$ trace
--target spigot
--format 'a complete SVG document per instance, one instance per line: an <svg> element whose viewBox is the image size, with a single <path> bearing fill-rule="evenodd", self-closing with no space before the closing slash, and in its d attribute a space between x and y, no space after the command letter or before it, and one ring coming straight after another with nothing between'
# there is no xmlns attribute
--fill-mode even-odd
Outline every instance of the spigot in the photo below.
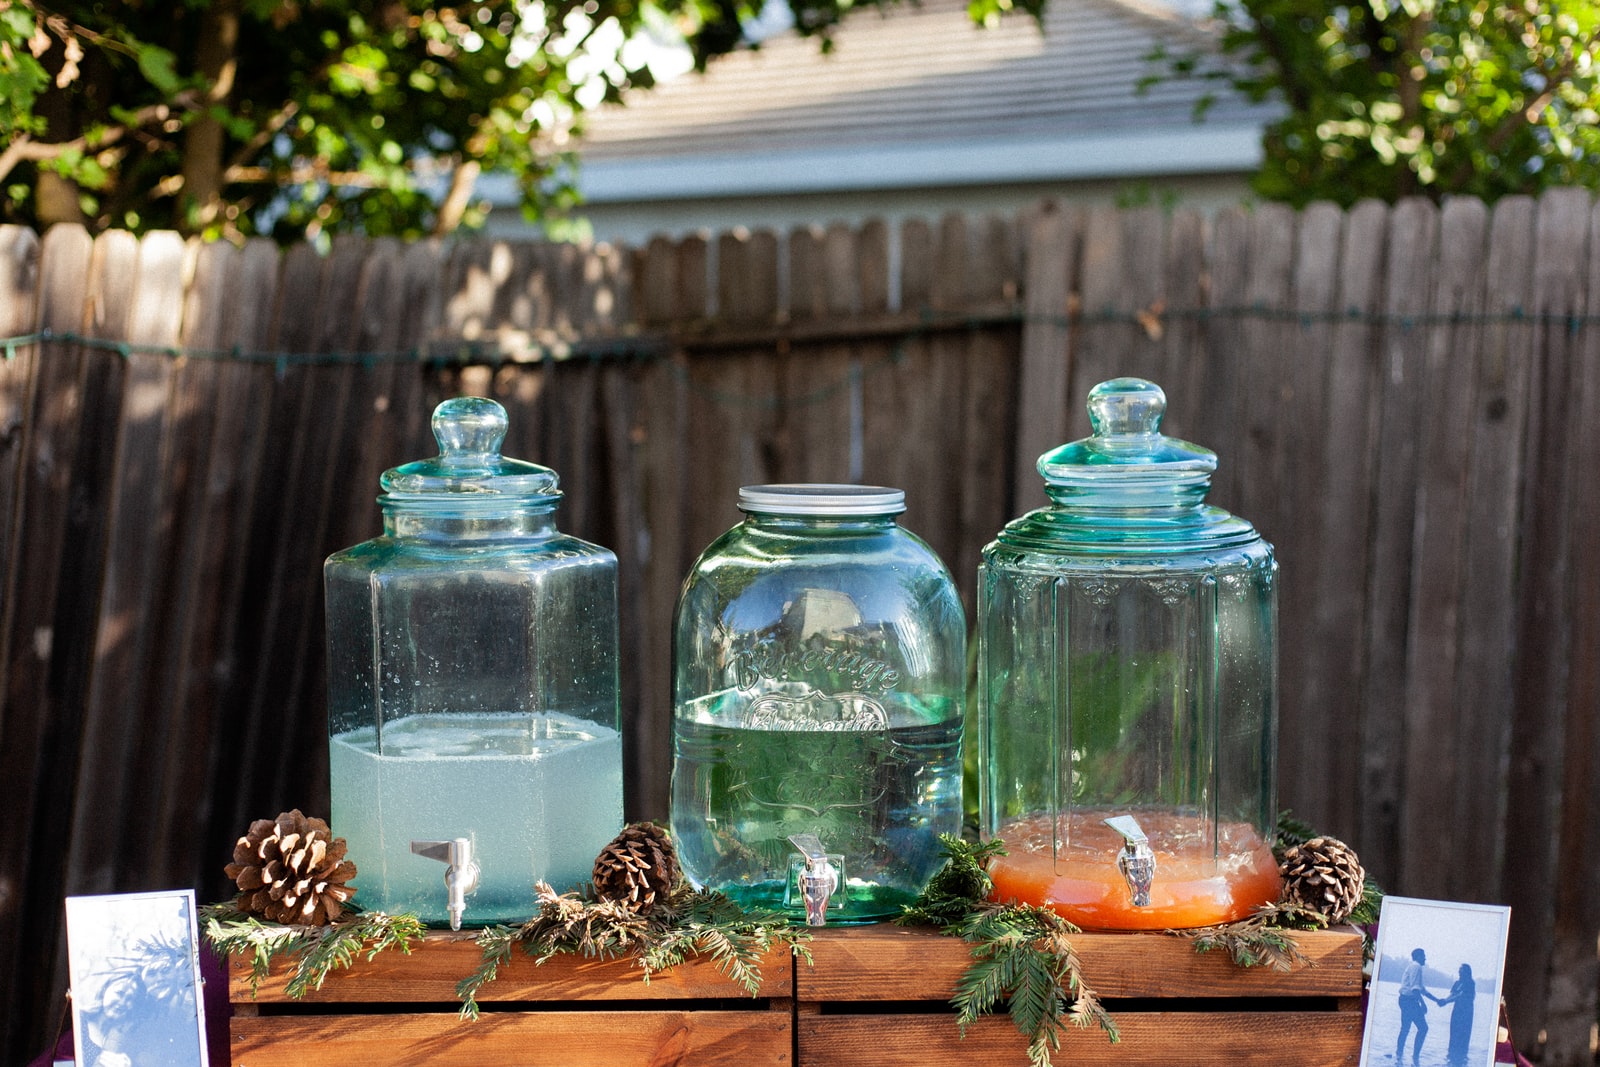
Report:
<svg viewBox="0 0 1600 1067"><path fill-rule="evenodd" d="M1150 889L1152 885L1156 866L1155 856L1146 836L1136 820L1129 814L1104 819L1105 824L1118 832L1124 839L1124 845L1117 855L1117 865L1130 891L1132 907L1145 907L1150 905Z"/></svg>
<svg viewBox="0 0 1600 1067"><path fill-rule="evenodd" d="M460 929L466 906L465 897L478 887L480 869L474 858L472 841L466 837L440 841L412 841L409 846L414 854L443 862L448 865L444 875L444 881L448 895L448 911L452 931Z"/></svg>
<svg viewBox="0 0 1600 1067"><path fill-rule="evenodd" d="M818 927L827 925L826 913L830 898L839 886L840 879L839 870L830 860L818 836L811 833L791 835L789 840L801 854L804 864L798 875L808 925Z"/></svg>

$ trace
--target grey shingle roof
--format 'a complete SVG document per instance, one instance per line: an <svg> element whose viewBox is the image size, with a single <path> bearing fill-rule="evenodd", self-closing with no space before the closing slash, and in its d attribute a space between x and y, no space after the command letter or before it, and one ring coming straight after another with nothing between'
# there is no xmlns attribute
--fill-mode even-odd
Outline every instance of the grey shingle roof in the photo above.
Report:
<svg viewBox="0 0 1600 1067"><path fill-rule="evenodd" d="M1263 123L1274 111L1244 100L1217 81L1163 81L1141 94L1137 83L1153 69L1146 57L1161 43L1176 51L1206 46L1209 39L1196 23L1159 8L1136 6L1132 0L1053 0L1042 31L1030 17L1016 14L987 29L972 25L963 0L926 0L892 9L857 11L837 33L833 52L822 55L816 42L789 33L713 62L705 75L687 74L592 116L578 147L585 162L847 148L854 145L1018 143L1033 138L1056 140L1123 132L1194 131L1193 106L1204 93L1216 94L1206 125L1235 126Z"/></svg>

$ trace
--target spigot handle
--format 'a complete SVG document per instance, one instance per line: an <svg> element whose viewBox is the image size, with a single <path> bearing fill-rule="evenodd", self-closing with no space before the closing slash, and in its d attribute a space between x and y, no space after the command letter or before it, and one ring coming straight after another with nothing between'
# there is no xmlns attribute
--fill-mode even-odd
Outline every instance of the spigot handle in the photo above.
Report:
<svg viewBox="0 0 1600 1067"><path fill-rule="evenodd" d="M477 889L480 873L480 869L474 858L472 841L468 837L438 841L412 841L409 846L414 854L447 863L444 880L447 891L447 906L452 930L459 930L466 908L465 897Z"/></svg>
<svg viewBox="0 0 1600 1067"><path fill-rule="evenodd" d="M799 873L800 888L805 907L808 926L818 927L827 925L826 913L830 897L839 887L839 871L830 861L819 837L812 833L790 835L789 840L802 855L805 867Z"/></svg>
<svg viewBox="0 0 1600 1067"><path fill-rule="evenodd" d="M1156 866L1155 856L1146 836L1136 819L1129 815L1121 815L1102 820L1124 838L1124 845L1117 855L1117 865L1129 889L1132 907L1147 907L1150 903L1150 890L1153 883Z"/></svg>

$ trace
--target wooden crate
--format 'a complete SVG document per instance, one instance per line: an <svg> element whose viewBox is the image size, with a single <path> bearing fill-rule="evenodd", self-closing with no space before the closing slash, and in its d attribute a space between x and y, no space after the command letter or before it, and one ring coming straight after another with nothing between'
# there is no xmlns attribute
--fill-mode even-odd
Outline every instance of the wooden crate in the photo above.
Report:
<svg viewBox="0 0 1600 1067"><path fill-rule="evenodd" d="M1328 1067L1358 1063L1361 1034L1361 938L1355 933L1323 932L1294 935L1311 964L1286 973L1263 968L1239 969L1220 953L1198 954L1188 939L1158 934L1078 934L1071 939L1081 961L1085 979L1110 1009L1122 1039L1113 1046L1101 1030L1068 1028L1054 1062L1060 1067L1203 1067L1210 1064ZM796 968L798 1061L805 1067L930 1067L941 1063L983 1064L987 1067L1026 1067L1026 1042L1005 1015L984 1019L960 1038L947 1002L970 958L970 947L958 940L892 926L821 932L811 945L815 966Z"/></svg>
<svg viewBox="0 0 1600 1067"><path fill-rule="evenodd" d="M296 1067L330 1064L376 1067L604 1067L681 1064L717 1067L793 1067L793 971L787 950L771 953L761 964L763 987L753 999L704 960L692 962L655 976L647 985L631 961L596 962L560 956L538 967L518 950L477 998L483 1013L477 1021L461 1021L455 984L475 970L481 951L469 939L432 933L408 955L392 950L329 976L322 989L296 1001L287 998L285 972L279 969L251 995L247 960L230 960L231 1046L233 1067Z"/></svg>
<svg viewBox="0 0 1600 1067"><path fill-rule="evenodd" d="M230 968L233 1061L236 1067L284 1067L308 1063L352 1063L367 1067L611 1067L655 1065L766 1067L936 1067L941 1063L1025 1067L1025 1042L1004 1016L984 1020L960 1037L948 1001L969 957L965 943L918 930L875 926L820 931L810 943L813 965L775 951L763 962L763 988L750 999L705 961L679 967L644 984L632 964L555 959L538 968L519 953L479 995L484 1015L476 1022L460 1022L454 984L476 967L478 948L460 937L433 933L408 956L393 951L330 976L323 989L299 1001L286 998L284 973L276 971L251 998L247 962L235 959ZM1236 968L1220 954L1198 955L1186 939L1160 935L1080 935L1073 938L1088 982L1107 1002L1123 1039L1113 1046L1099 1030L1068 1030L1056 1063L1076 1067L1201 1067L1208 1064L1326 1067L1357 1063L1360 1039L1361 944L1358 934L1333 932L1294 935L1313 964L1290 972Z"/></svg>

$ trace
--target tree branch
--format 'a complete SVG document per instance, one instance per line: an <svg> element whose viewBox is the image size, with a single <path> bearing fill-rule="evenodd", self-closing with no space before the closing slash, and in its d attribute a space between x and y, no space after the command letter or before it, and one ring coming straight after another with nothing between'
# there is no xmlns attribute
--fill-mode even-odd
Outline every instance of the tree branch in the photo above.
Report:
<svg viewBox="0 0 1600 1067"><path fill-rule="evenodd" d="M0 154L0 182L20 163L54 159L71 151L97 150L114 144L147 126L162 124L171 117L174 106L185 107L188 102L188 94L183 94L170 104L164 103L145 106L133 114L134 121L100 130L91 145L88 134L65 141L55 142L39 142L25 134L18 135Z"/></svg>

